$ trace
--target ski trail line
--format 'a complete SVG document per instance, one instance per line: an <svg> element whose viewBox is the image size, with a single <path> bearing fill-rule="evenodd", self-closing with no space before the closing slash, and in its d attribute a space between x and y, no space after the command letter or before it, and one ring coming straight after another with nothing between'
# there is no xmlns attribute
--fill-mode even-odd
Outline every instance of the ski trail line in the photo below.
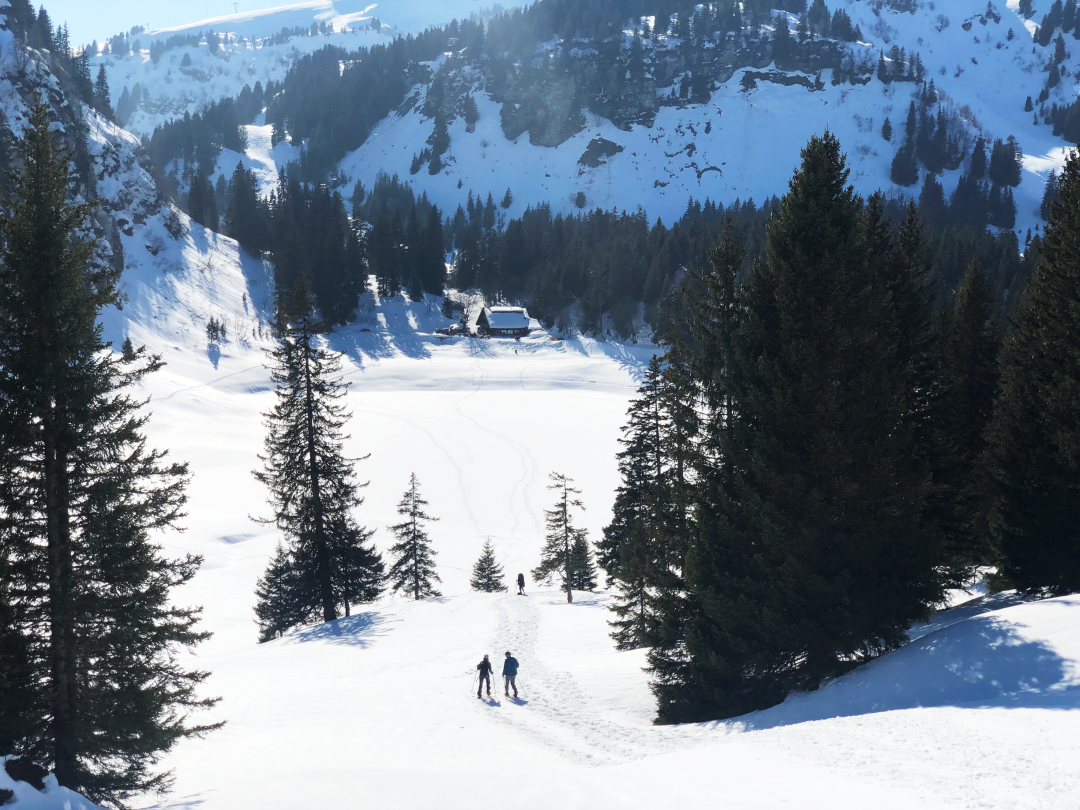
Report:
<svg viewBox="0 0 1080 810"><path fill-rule="evenodd" d="M492 721L519 729L533 741L537 742L574 761L591 766L617 765L673 750L694 746L703 742L672 728L641 729L612 722L596 711L570 671L549 666L536 654L545 610L538 601L551 598L548 594L520 598L508 597L499 599L494 603L495 629L492 647L495 651L495 686L502 692L501 660L503 651L510 650L521 663L521 682L519 689L524 705L514 705L503 698L500 707L479 706ZM563 606L544 606L558 610Z"/></svg>

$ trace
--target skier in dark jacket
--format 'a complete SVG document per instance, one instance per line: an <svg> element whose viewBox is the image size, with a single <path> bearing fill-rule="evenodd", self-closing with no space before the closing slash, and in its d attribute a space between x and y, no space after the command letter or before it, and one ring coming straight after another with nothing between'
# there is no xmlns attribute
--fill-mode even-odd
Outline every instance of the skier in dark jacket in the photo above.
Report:
<svg viewBox="0 0 1080 810"><path fill-rule="evenodd" d="M519 665L517 659L512 656L510 651L506 651L502 673L504 677L504 689L506 698L510 696L509 690L513 688L513 697L518 698L518 691L516 685L516 677Z"/></svg>
<svg viewBox="0 0 1080 810"><path fill-rule="evenodd" d="M486 682L487 693L487 697L491 698L491 675L493 671L493 666L489 659L489 655L485 654L482 661L478 664L476 668L479 672L479 683L477 696L479 700L482 696L482 691Z"/></svg>
<svg viewBox="0 0 1080 810"><path fill-rule="evenodd" d="M523 574L519 573L517 577L518 593L520 595L524 595L525 579Z"/></svg>

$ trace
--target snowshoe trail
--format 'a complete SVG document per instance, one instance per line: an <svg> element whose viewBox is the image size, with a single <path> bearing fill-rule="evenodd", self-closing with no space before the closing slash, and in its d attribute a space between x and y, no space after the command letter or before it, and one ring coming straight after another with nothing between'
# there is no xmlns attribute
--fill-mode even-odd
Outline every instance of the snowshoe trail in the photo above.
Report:
<svg viewBox="0 0 1080 810"><path fill-rule="evenodd" d="M539 743L572 760L594 766L615 765L701 743L697 734L680 734L674 730L651 728L647 732L603 718L576 681L573 673L545 663L537 652L543 625L543 613L559 595L544 594L534 600L498 599L495 603L495 634L491 645L499 651L510 650L521 663L519 679L520 701L510 700L515 711L489 715L497 722L520 729L534 744ZM501 680L501 667L496 660L496 677Z"/></svg>

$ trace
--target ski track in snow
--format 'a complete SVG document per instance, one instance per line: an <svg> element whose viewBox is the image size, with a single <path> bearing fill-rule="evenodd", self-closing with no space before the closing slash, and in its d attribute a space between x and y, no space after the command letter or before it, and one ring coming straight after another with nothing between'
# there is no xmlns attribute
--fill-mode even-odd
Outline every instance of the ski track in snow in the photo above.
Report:
<svg viewBox="0 0 1080 810"><path fill-rule="evenodd" d="M495 651L496 672L501 673L502 654L508 649L522 662L519 689L523 705L498 697L502 692L504 680L497 674L495 705L482 702L477 711L490 712L495 722L514 727L567 759L593 767L616 765L698 744L702 741L692 725L679 730L657 727L645 731L607 721L596 711L571 671L547 665L537 651L543 620L541 605L549 609L575 609L573 605L553 601L550 591L513 599L500 599L495 602L496 624L491 646Z"/></svg>

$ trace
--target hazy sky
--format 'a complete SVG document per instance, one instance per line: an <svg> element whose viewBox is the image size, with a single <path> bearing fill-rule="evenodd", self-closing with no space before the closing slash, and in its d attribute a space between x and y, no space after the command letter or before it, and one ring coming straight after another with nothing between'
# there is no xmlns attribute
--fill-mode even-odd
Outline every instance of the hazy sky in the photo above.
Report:
<svg viewBox="0 0 1080 810"><path fill-rule="evenodd" d="M202 19L233 13L237 7L241 12L293 4L301 0L237 0L236 5L230 0L30 0L34 6L44 4L55 25L68 22L72 44L86 44L93 40L101 40L139 24L144 26L157 28L195 22Z"/></svg>

